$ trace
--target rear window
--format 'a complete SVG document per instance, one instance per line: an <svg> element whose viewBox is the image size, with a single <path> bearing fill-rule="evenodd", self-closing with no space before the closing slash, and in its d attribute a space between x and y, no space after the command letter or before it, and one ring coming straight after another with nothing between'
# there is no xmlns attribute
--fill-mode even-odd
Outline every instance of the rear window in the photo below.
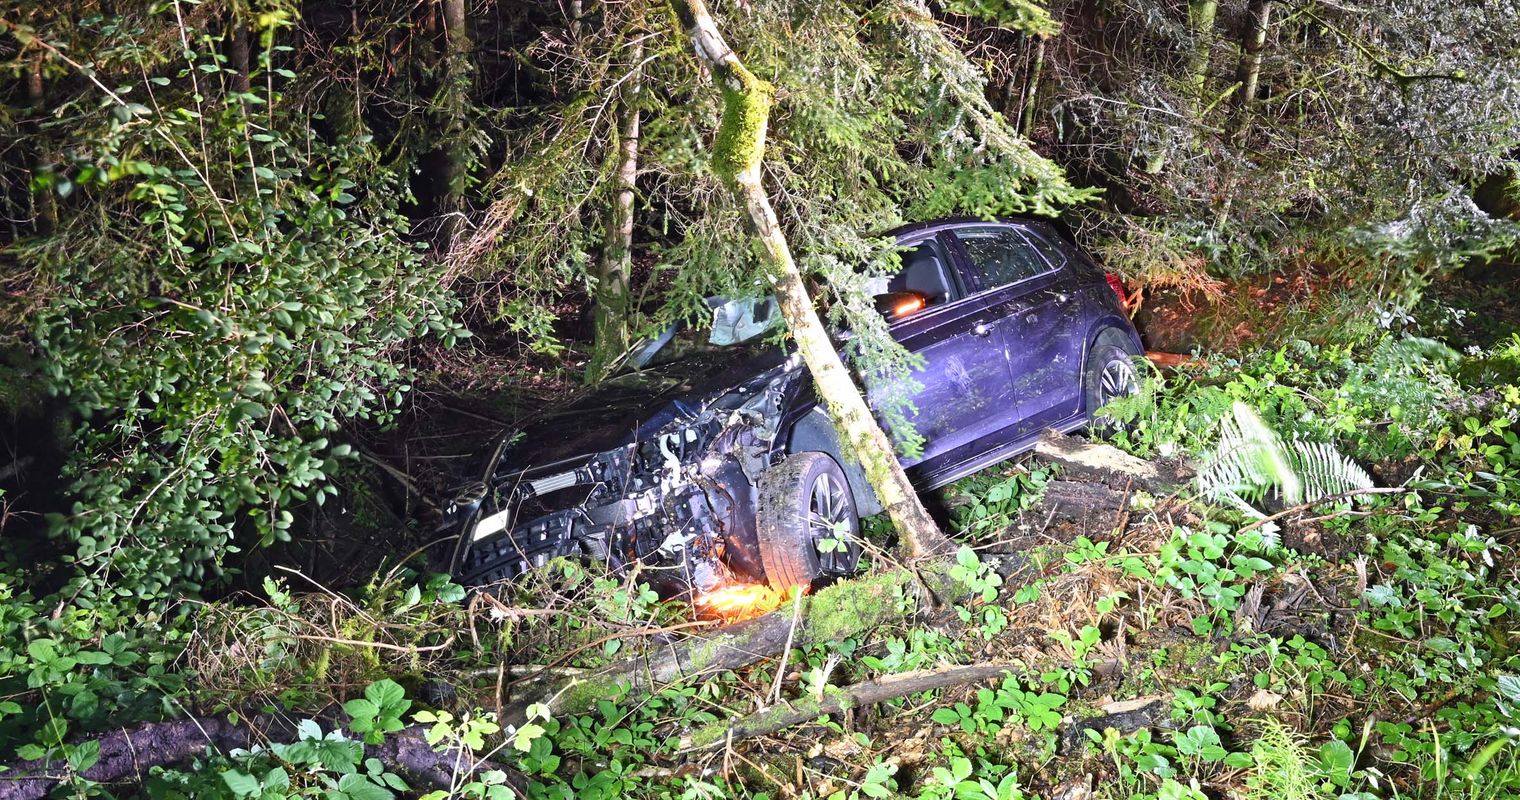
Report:
<svg viewBox="0 0 1520 800"><path fill-rule="evenodd" d="M1054 266L1042 253L1042 249L1034 244L1020 229L1008 226L987 226L956 229L955 234L965 247L973 268L981 275L983 285L990 288L1013 284L1051 271L1065 261L1064 256ZM1046 248L1051 248L1050 242L1042 242Z"/></svg>

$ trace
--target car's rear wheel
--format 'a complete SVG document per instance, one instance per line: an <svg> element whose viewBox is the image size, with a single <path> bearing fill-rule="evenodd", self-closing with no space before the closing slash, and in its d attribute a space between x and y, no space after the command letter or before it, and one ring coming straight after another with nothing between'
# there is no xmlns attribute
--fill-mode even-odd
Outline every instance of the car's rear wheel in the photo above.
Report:
<svg viewBox="0 0 1520 800"><path fill-rule="evenodd" d="M1141 380L1133 359L1141 355L1129 337L1117 330L1109 328L1100 334L1090 349L1084 366L1083 387L1085 409L1090 417L1103 405L1116 398L1133 394L1139 390Z"/></svg>
<svg viewBox="0 0 1520 800"><path fill-rule="evenodd" d="M849 485L840 465L829 454L818 452L795 453L765 472L760 478L756 525L760 557L769 585L783 592L795 586L809 588L822 581L850 575L857 571L860 553L858 516Z"/></svg>

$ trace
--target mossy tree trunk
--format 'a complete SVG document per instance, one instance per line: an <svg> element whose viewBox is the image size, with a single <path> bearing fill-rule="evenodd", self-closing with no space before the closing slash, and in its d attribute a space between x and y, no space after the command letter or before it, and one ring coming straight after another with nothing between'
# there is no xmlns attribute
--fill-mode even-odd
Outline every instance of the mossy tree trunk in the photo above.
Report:
<svg viewBox="0 0 1520 800"><path fill-rule="evenodd" d="M465 0L441 0L445 42L445 86L442 95L442 111L444 127L444 199L442 211L445 215L441 231L446 251L457 235L467 180L469 155L468 126L466 111L472 81L471 58L472 47L467 28Z"/></svg>
<svg viewBox="0 0 1520 800"><path fill-rule="evenodd" d="M1218 8L1218 0L1190 0L1188 7L1188 26L1193 38L1192 51L1189 58L1187 88L1192 109L1195 115L1203 109L1212 49L1214 41L1214 31Z"/></svg>
<svg viewBox="0 0 1520 800"><path fill-rule="evenodd" d="M744 207L763 256L778 305L833 422L865 470L870 483L900 533L909 556L916 558L947 552L954 548L922 505L896 457L891 443L873 416L818 315L762 183L762 166L773 87L750 72L726 43L702 0L669 0L681 25L686 29L698 57L708 66L723 95L723 114L714 144L713 163L716 174L731 186Z"/></svg>
<svg viewBox="0 0 1520 800"><path fill-rule="evenodd" d="M1236 99L1238 110L1235 126L1235 134L1237 142L1243 143L1250 130L1252 108L1256 99L1265 44L1271 16L1272 0L1251 0L1241 41L1241 54L1237 72L1237 82L1239 89Z"/></svg>
<svg viewBox="0 0 1520 800"><path fill-rule="evenodd" d="M1021 105L1018 131L1026 140L1032 135L1035 114L1038 103L1040 85L1043 75L1046 47L1046 38L1040 35L1035 41L1030 70Z"/></svg>
<svg viewBox="0 0 1520 800"><path fill-rule="evenodd" d="M642 39L635 30L629 48L630 72L622 87L619 113L617 163L614 178L614 197L608 211L605 240L595 277L593 352L584 377L588 383L599 381L629 346L629 289L634 218L633 211L639 163L640 114L637 101L641 88L643 52Z"/></svg>

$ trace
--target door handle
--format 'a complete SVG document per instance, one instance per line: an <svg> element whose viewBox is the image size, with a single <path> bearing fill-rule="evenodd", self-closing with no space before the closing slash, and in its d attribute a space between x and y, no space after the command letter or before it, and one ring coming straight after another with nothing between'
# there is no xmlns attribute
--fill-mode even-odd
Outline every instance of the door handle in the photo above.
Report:
<svg viewBox="0 0 1520 800"><path fill-rule="evenodd" d="M990 335L992 328L985 322L976 322L971 330L974 335L981 337L985 337Z"/></svg>

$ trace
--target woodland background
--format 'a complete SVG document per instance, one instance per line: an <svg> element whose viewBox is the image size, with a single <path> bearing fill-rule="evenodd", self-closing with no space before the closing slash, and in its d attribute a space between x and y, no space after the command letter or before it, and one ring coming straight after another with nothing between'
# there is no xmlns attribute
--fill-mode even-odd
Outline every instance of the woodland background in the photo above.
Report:
<svg viewBox="0 0 1520 800"><path fill-rule="evenodd" d="M432 783L461 796L1049 796L1496 797L1520 787L1511 706L1520 700L1513 632L1520 352L1512 294L1520 207L1520 6L1514 2L1033 0L719 1L712 8L734 52L776 89L762 178L821 309L860 333L849 354L857 371L909 370L864 293L864 276L895 263L886 229L935 216L1054 215L1137 295L1136 318L1152 349L1199 354L1178 370L1153 376L1114 444L1144 458L1206 455L1239 400L1287 439L1332 443L1396 493L1339 505L1270 541L1206 490L1160 493L1106 523L1029 533L1053 468L1028 458L948 490L963 579L981 598L943 617L919 608L880 630L818 639L784 659L570 709L511 701L508 676L594 667L690 621L628 580L574 568L485 605L405 555L428 540L409 515L435 469L396 480L387 452L433 430L440 413L548 403L602 377L631 340L700 312L706 295L758 293L765 267L713 154L723 97L663 1L11 1L0 5L0 409L0 739L16 750L0 796L36 796L16 775L50 774L60 796L382 797ZM831 720L824 734L702 751L680 736L781 699L826 698L826 688L934 666L1020 662L997 688L945 690ZM96 783L122 726L228 717L236 733L180 730L183 759ZM424 725L432 745L490 756L489 771L456 757L435 781L392 757L406 723ZM1129 696L1164 698L1153 716L1086 736L1073 722ZM1020 585L996 557L1033 553L1040 578ZM1118 660L1127 678L1095 673L1092 664Z"/></svg>

